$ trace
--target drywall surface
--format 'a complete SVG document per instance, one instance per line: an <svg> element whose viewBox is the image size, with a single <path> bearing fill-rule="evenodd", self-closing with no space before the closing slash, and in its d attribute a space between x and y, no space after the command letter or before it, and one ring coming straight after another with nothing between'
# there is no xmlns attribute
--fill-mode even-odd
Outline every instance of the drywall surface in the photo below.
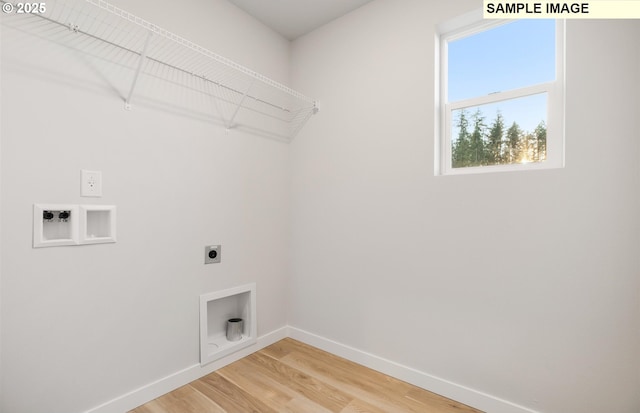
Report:
<svg viewBox="0 0 640 413"><path fill-rule="evenodd" d="M141 76L130 112L125 110L123 99L132 81L131 62L112 63L117 54L98 42L93 54L80 53L65 46L65 35L41 25L17 25L10 20L16 15L2 15L2 153L1 161L2 214L1 381L4 390L0 412L56 413L85 411L199 362L199 294L256 281L259 336L286 325L285 285L288 265L288 146L276 141L224 128L209 117L216 109L189 90L154 76ZM286 82L289 76L289 43L224 0L183 1L178 4L138 0L116 2L119 6L274 79ZM32 207L34 203L110 204L118 206L117 244L32 249ZM80 198L80 169L103 171L103 198ZM204 245L223 244L222 263L204 266Z"/></svg>
<svg viewBox="0 0 640 413"><path fill-rule="evenodd" d="M477 1L378 0L295 41L292 48L292 86L320 100L322 110L292 143L292 274L289 325L541 413L633 413L640 410L639 260L640 224L639 153L637 88L639 23L635 21L569 21L567 25L566 169L462 176L434 176L434 47L435 25L480 6Z"/></svg>
<svg viewBox="0 0 640 413"><path fill-rule="evenodd" d="M1 358L2 350L2 312L3 308L2 301L2 240L0 236L0 371L2 371L2 356ZM0 139L0 216L2 216L2 146L2 140ZM0 137L2 133L2 99L0 99ZM0 378L0 400L4 399L3 398L3 384ZM2 47L2 42L0 41L0 63L1 65ZM2 90L2 77L0 74L0 90ZM2 39L2 27L0 24L0 40ZM0 219L0 235L2 232L2 222Z"/></svg>

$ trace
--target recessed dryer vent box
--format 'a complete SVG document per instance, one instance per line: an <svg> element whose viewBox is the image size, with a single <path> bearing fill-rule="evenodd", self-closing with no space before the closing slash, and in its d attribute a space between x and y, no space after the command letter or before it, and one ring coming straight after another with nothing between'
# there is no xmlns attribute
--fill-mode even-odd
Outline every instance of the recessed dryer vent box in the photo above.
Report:
<svg viewBox="0 0 640 413"><path fill-rule="evenodd" d="M78 245L78 239L79 212L78 205L53 204L34 204L33 213L33 248L74 245Z"/></svg>
<svg viewBox="0 0 640 413"><path fill-rule="evenodd" d="M200 295L200 362L202 366L253 344L257 343L256 294L256 284L253 283L221 291L212 292ZM226 336L227 320L240 318L244 320L240 341L229 341Z"/></svg>
<svg viewBox="0 0 640 413"><path fill-rule="evenodd" d="M80 205L79 208L80 221L79 242L81 244L111 243L116 242L116 206L112 205Z"/></svg>

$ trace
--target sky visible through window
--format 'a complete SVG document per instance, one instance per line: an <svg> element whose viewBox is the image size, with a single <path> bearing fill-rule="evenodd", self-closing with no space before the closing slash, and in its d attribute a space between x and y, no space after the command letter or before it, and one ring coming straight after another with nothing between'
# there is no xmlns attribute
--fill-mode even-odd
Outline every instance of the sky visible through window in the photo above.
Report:
<svg viewBox="0 0 640 413"><path fill-rule="evenodd" d="M448 101L453 102L464 99L483 96L497 92L501 92L555 80L555 20L525 19L508 23L486 31L457 40L448 43ZM515 121L524 131L533 131L542 120L546 121L547 115L546 94L541 94L480 107L487 125L491 124L500 110L508 127ZM457 139L457 131L454 126L452 139ZM469 114L476 111L476 107L466 109Z"/></svg>

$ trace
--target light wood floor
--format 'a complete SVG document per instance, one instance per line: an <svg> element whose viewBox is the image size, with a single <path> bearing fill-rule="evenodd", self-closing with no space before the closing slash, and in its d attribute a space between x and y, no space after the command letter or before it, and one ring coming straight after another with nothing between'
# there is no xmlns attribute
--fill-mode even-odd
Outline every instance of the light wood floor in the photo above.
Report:
<svg viewBox="0 0 640 413"><path fill-rule="evenodd" d="M294 340L287 338L133 410L129 413L326 413L330 412L339 413L482 413L477 410L448 399Z"/></svg>

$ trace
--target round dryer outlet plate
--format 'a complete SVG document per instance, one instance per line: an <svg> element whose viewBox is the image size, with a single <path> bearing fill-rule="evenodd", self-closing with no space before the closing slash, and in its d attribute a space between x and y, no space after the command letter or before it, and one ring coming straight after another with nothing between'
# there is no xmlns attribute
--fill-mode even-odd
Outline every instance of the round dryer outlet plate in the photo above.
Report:
<svg viewBox="0 0 640 413"><path fill-rule="evenodd" d="M209 246L205 246L205 257L204 262L205 264L220 263L221 261L221 245L213 245Z"/></svg>

